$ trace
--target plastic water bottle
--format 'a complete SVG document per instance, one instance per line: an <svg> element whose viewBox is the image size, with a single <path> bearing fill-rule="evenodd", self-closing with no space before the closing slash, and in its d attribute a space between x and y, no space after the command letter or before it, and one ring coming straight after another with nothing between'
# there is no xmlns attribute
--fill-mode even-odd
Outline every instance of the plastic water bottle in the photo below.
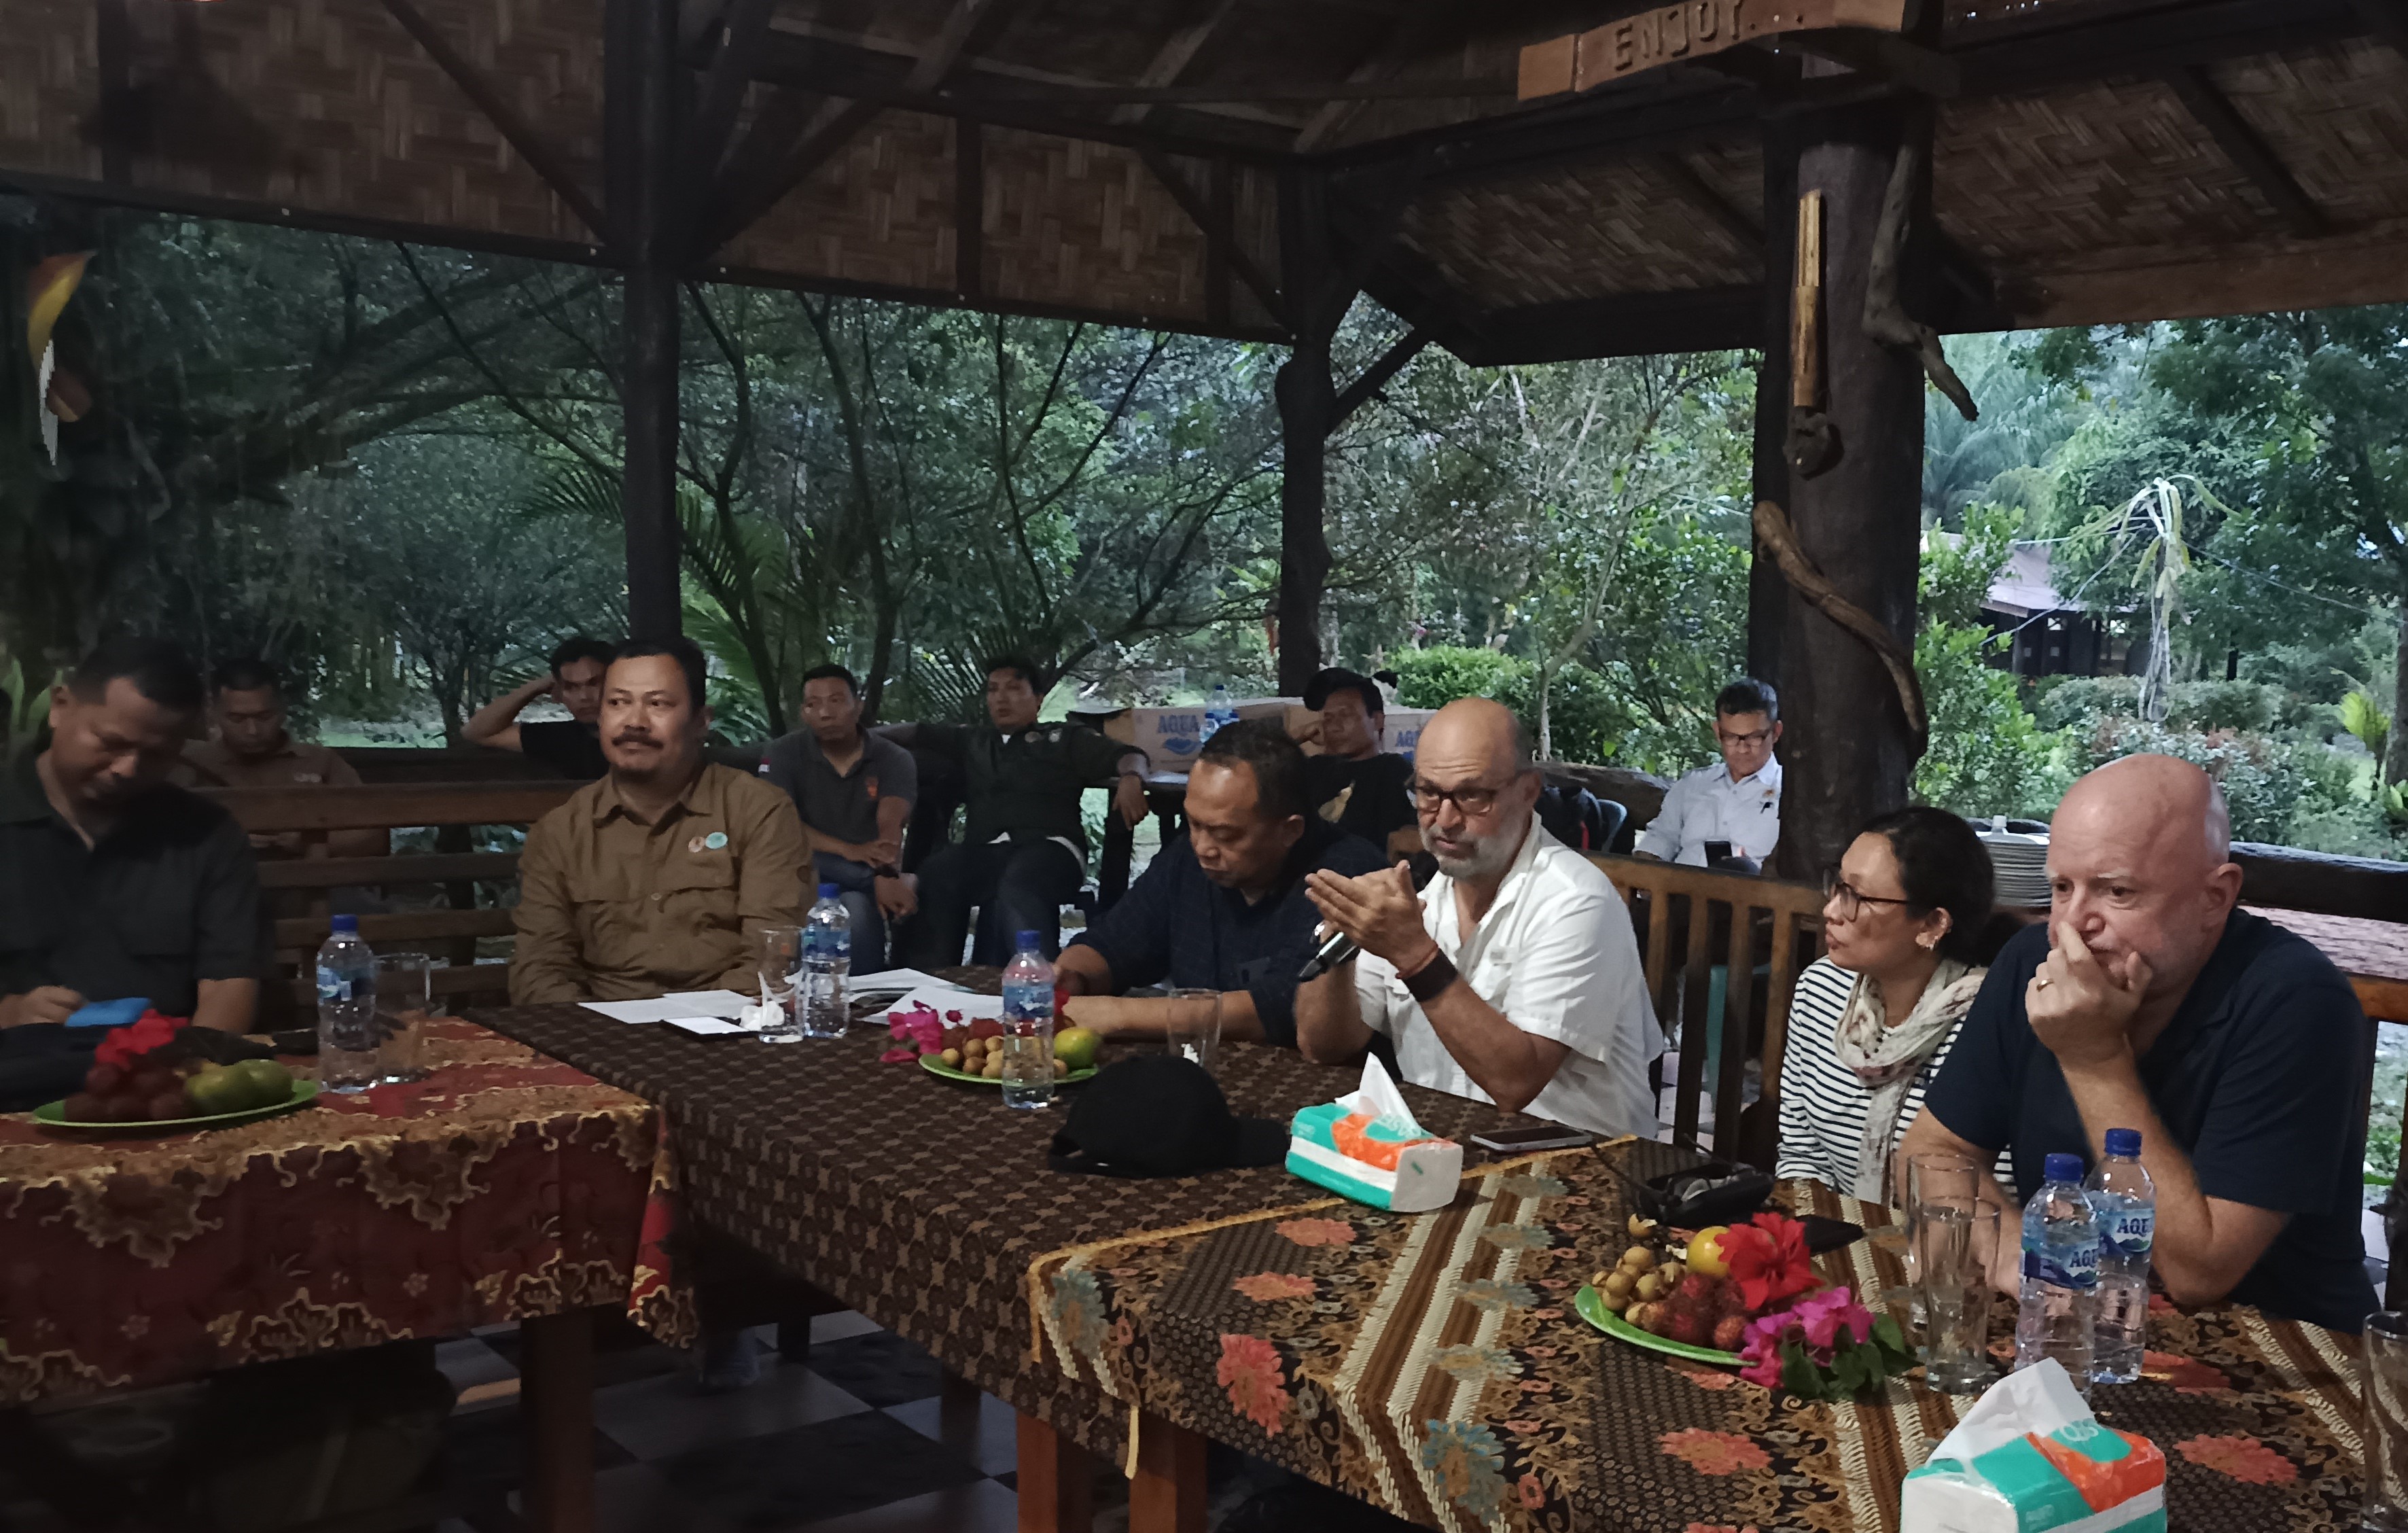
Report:
<svg viewBox="0 0 2408 1533"><path fill-rule="evenodd" d="M2120 1383L2137 1381L2143 1368L2155 1211L2154 1182L2139 1160L2143 1138L2138 1130L2114 1128L2104 1134L2105 1156L2091 1172L2085 1186L2100 1226L2100 1274L2096 1313L2093 1375L2098 1382Z"/></svg>
<svg viewBox="0 0 2408 1533"><path fill-rule="evenodd" d="M316 981L318 996L319 1077L322 1090L347 1094L366 1091L381 1078L380 1025L376 1014L376 957L370 946L357 935L357 916L340 913L331 917L331 934L316 954Z"/></svg>
<svg viewBox="0 0 2408 1533"><path fill-rule="evenodd" d="M818 900L808 912L803 930L803 965L796 1005L802 1037L820 1039L843 1037L849 1024L846 987L850 965L850 919L836 884L821 883Z"/></svg>
<svg viewBox="0 0 2408 1533"><path fill-rule="evenodd" d="M1038 932L1031 930L1017 933L1015 956L1003 974L1002 983L1004 1037L1001 1079L1004 1103L1009 1108L1036 1110L1050 1107L1054 1091L1054 970L1042 954Z"/></svg>
<svg viewBox="0 0 2408 1533"><path fill-rule="evenodd" d="M1208 739L1222 727L1239 722L1239 717L1226 684L1216 684L1209 698L1204 723L1203 738Z"/></svg>
<svg viewBox="0 0 2408 1533"><path fill-rule="evenodd" d="M2095 1313L2100 1266L2100 1223L2082 1184L2082 1156L2054 1153L2044 1158L2044 1182L2027 1206L2023 1224L2021 1297L2016 1329L2016 1368L2022 1368L2052 1356L2062 1365L2077 1387L2086 1392L2092 1377Z"/></svg>

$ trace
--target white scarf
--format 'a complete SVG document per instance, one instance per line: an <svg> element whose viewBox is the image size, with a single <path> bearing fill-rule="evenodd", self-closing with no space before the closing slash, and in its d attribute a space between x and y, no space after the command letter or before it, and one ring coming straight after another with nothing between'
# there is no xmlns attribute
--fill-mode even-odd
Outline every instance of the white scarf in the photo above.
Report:
<svg viewBox="0 0 2408 1533"><path fill-rule="evenodd" d="M1922 1067L1969 1010L1987 971L1956 960L1942 958L1906 1020L1887 1027L1877 986L1869 975L1858 975L1835 1033L1837 1059L1870 1094L1852 1196L1888 1205L1888 1169L1905 1099Z"/></svg>

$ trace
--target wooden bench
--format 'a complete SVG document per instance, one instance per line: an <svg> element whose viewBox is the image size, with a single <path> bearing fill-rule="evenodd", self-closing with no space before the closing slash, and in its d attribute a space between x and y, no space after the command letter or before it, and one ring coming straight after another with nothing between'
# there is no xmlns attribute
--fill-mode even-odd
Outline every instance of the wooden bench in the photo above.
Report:
<svg viewBox="0 0 2408 1533"><path fill-rule="evenodd" d="M329 895L337 887L403 888L442 885L443 907L359 916L360 934L380 951L424 951L444 959L430 980L437 996L481 1003L507 999L508 964L475 963L477 940L513 935L512 911L502 904L477 905L476 884L516 882L519 852L470 851L472 826L525 826L566 800L581 783L554 781L204 790L252 834L298 833L304 843L303 856L261 861L260 882L273 903L280 891L304 891L307 913L281 913L272 921L272 946L280 972L292 965L294 999L305 1007L314 1002L314 984L301 970L330 929ZM326 854L326 837L338 830L437 828L437 851L377 857L334 857Z"/></svg>
<svg viewBox="0 0 2408 1533"><path fill-rule="evenodd" d="M1815 887L1620 855L1590 853L1590 859L1616 884L1643 936L1644 970L1651 1001L1668 1039L1678 1030L1681 1041L1673 1127L1675 1143L1696 1145L1706 1100L1713 1100L1717 1153L1770 1168L1777 1145L1778 1094L1787 1014L1799 972L1820 953L1823 895ZM1760 1060L1760 1096L1754 1105L1742 1101L1746 1068L1751 1057ZM1758 965L1766 967L1761 1043L1753 1038ZM1709 1016L1716 967L1726 970L1720 1016ZM1709 1038L1718 1038L1716 1078L1705 1080ZM1681 952L1672 951L1676 925L1685 930ZM1713 951L1717 925L1726 933L1722 952Z"/></svg>

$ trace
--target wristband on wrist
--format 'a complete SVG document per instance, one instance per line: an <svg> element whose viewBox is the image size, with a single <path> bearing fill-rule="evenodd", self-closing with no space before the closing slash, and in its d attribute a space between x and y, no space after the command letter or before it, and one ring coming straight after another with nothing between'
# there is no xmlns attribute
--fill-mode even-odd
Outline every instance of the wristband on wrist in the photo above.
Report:
<svg viewBox="0 0 2408 1533"><path fill-rule="evenodd" d="M1433 956L1411 975L1403 977L1403 981L1410 995L1418 1002L1426 1003L1434 999L1456 980L1459 971L1442 953L1434 953Z"/></svg>

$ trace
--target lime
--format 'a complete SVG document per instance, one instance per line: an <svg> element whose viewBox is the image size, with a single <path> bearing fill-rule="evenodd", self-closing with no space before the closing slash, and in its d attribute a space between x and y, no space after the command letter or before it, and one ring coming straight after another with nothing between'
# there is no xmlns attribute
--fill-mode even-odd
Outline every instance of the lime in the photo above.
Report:
<svg viewBox="0 0 2408 1533"><path fill-rule="evenodd" d="M289 1099L293 1087L293 1078L288 1070L276 1061L267 1059L249 1059L228 1067L230 1071L242 1077L248 1088L248 1107L259 1108L280 1105Z"/></svg>
<svg viewBox="0 0 2408 1533"><path fill-rule="evenodd" d="M1054 1055L1073 1071L1082 1070L1094 1066L1101 1041L1099 1034L1082 1026L1071 1026L1057 1033L1054 1040Z"/></svg>
<svg viewBox="0 0 2408 1533"><path fill-rule="evenodd" d="M234 1068L213 1065L205 1068L185 1082L184 1093L191 1105L193 1116L210 1116L242 1110L251 1105L251 1083Z"/></svg>

